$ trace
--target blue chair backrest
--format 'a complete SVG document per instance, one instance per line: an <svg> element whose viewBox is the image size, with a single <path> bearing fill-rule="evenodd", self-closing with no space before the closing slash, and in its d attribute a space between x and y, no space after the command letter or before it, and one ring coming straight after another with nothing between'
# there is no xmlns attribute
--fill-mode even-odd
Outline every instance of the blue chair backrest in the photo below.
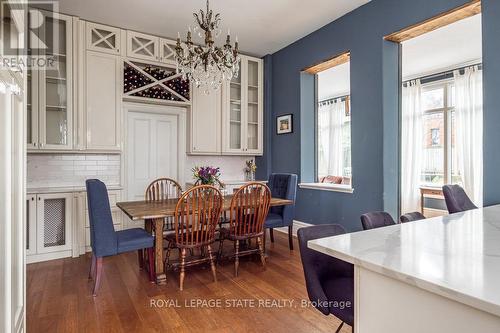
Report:
<svg viewBox="0 0 500 333"><path fill-rule="evenodd" d="M105 184L99 180L95 179L90 179L86 181L87 196L90 230L92 252L98 257L108 256L117 254L117 236L114 229L108 194L107 189Z"/></svg>
<svg viewBox="0 0 500 333"><path fill-rule="evenodd" d="M297 182L298 176L295 174L282 174L274 173L269 176L268 185L269 189L270 187L272 197L291 200L295 202L296 198L297 186ZM291 205L271 207L269 212L281 215L284 220L290 220L294 218L295 204Z"/></svg>

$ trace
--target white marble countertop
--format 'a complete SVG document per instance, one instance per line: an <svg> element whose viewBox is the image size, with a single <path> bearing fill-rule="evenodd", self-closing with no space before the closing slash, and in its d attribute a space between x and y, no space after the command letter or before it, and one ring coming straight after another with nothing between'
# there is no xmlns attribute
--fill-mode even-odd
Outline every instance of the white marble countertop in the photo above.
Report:
<svg viewBox="0 0 500 333"><path fill-rule="evenodd" d="M309 241L308 246L313 249L373 271L484 311L500 316L500 205L481 209L397 225Z"/></svg>
<svg viewBox="0 0 500 333"><path fill-rule="evenodd" d="M54 193L58 193L81 192L85 192L86 190L85 186L57 186L53 187L27 187L26 189L26 193L29 194L36 194L41 193L39 194ZM106 187L109 190L122 190L122 186L118 185L110 185Z"/></svg>

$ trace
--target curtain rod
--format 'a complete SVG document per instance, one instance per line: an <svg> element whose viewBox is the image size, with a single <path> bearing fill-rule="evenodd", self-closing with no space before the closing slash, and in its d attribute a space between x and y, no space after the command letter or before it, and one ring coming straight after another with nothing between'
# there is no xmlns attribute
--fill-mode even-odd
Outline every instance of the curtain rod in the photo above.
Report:
<svg viewBox="0 0 500 333"><path fill-rule="evenodd" d="M350 98L350 95L348 94L346 95L345 95L334 97L329 98L319 101L318 100L318 104L328 103L329 102L334 101L338 99L345 101L345 100Z"/></svg>
<svg viewBox="0 0 500 333"><path fill-rule="evenodd" d="M457 71L462 71L466 69L467 68L477 66L481 69L482 69L482 63L474 63L476 64L472 64L464 66L459 67L441 72L411 79L402 82L403 85L409 84L407 83L414 80L420 79L421 83L428 83L437 81L448 78L449 78L451 74L452 76L454 71L459 70Z"/></svg>

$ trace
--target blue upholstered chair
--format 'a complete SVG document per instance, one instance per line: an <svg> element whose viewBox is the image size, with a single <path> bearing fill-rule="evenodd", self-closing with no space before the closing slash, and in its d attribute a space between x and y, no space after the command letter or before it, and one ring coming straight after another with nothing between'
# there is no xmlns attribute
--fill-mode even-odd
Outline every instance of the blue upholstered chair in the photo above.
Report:
<svg viewBox="0 0 500 333"><path fill-rule="evenodd" d="M461 212L474 209L478 207L471 201L462 187L458 185L444 185L442 189L444 195L447 208L450 214Z"/></svg>
<svg viewBox="0 0 500 333"><path fill-rule="evenodd" d="M419 212L411 212L401 216L400 219L401 223L405 223L419 220L423 220L427 218L422 214Z"/></svg>
<svg viewBox="0 0 500 333"><path fill-rule="evenodd" d="M345 322L353 328L354 320L354 268L352 264L343 261L308 248L307 243L310 240L338 235L346 233L340 225L332 224L330 225L320 225L302 228L298 229L298 236L300 252L305 278L307 291L310 300L315 307L325 315L332 314L342 321L341 325L337 328L336 332L339 332ZM338 307L339 302L344 302L345 307ZM350 306L347 306L347 302L350 302Z"/></svg>
<svg viewBox="0 0 500 333"><path fill-rule="evenodd" d="M396 223L388 212L371 212L369 213L363 214L361 217L361 221L363 229L366 230L382 227L393 225L397 224Z"/></svg>
<svg viewBox="0 0 500 333"><path fill-rule="evenodd" d="M289 246L291 251L293 248L293 239L292 234L297 186L297 180L298 178L296 174L277 174L272 173L269 177L267 186L270 188L272 197L293 200L294 204L292 205L279 206L271 207L267 216L264 226L270 229L270 234L271 242L274 242L273 228L283 227L288 226Z"/></svg>
<svg viewBox="0 0 500 333"><path fill-rule="evenodd" d="M143 263L143 249L147 249L149 257L149 276L151 281L154 281L154 254L153 250L154 242L154 237L149 234L143 229L137 228L120 231L115 231L114 228L107 189L104 183L96 179L91 179L86 181L86 185L89 217L92 254L92 261L89 275L89 279L94 279L93 295L96 296L100 283L102 272L103 258L109 256L131 251L138 251L139 257L139 264L142 269Z"/></svg>

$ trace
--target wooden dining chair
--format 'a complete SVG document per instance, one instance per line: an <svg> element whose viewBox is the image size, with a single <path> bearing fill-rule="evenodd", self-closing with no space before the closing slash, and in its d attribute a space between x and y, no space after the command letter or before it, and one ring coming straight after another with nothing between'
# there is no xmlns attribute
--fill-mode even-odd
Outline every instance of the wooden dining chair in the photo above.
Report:
<svg viewBox="0 0 500 333"><path fill-rule="evenodd" d="M220 233L220 242L219 246L218 257L222 257L223 243L225 239L234 241L235 272L235 276L238 276L239 260L241 256L259 253L261 258L262 265L265 267L264 247L263 243L264 231L264 223L270 207L271 193L269 188L262 183L252 182L240 188L234 195L231 201L229 216L229 228L221 228ZM253 239L254 237L257 241L258 247L252 249L250 244L248 249L240 252L240 242Z"/></svg>
<svg viewBox="0 0 500 333"><path fill-rule="evenodd" d="M172 179L168 178L159 178L150 183L146 190L145 195L145 201L162 201L170 199L178 199L182 194L182 188L180 184L176 181ZM173 230L173 219L165 219L165 230Z"/></svg>
<svg viewBox="0 0 500 333"><path fill-rule="evenodd" d="M200 185L192 188L184 193L180 198L176 206L174 216L174 233L166 235L166 240L168 241L166 257L166 271L169 265L169 258L172 249L179 249L180 262L178 264L180 267L180 290L183 290L186 267L206 262L210 262L213 277L215 282L217 282L215 262L211 246L215 240L215 231L218 224L223 204L223 199L222 195L218 189L212 186L206 185ZM192 250L195 249L200 249L200 256L191 260L186 260L187 250ZM208 253L208 257L203 256L205 248Z"/></svg>

